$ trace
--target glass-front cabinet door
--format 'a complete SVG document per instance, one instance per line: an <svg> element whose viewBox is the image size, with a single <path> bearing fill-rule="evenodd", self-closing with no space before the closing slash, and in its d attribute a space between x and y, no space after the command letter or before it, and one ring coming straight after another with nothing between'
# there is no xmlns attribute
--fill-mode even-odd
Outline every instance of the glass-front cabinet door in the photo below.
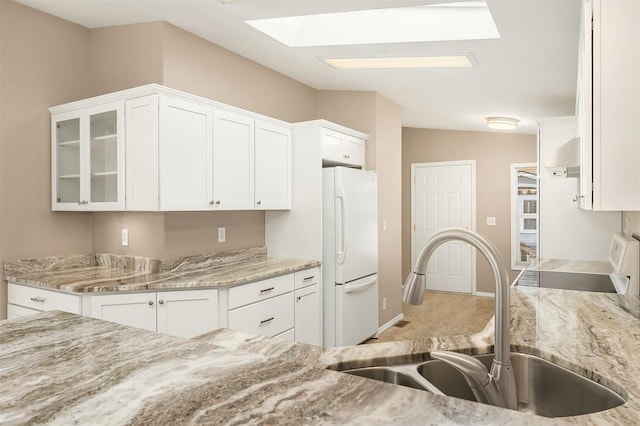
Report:
<svg viewBox="0 0 640 426"><path fill-rule="evenodd" d="M123 101L52 116L53 162L53 195L52 206L53 210L83 210L87 211L108 210L124 210L124 108Z"/></svg>

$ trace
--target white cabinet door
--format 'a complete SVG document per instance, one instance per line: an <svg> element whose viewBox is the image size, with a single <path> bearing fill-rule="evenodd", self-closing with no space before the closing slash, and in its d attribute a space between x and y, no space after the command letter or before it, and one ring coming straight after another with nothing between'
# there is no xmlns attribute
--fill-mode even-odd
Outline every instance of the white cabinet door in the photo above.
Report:
<svg viewBox="0 0 640 426"><path fill-rule="evenodd" d="M231 111L216 108L214 112L213 159L213 180L214 210L249 210L254 208L254 121L251 117Z"/></svg>
<svg viewBox="0 0 640 426"><path fill-rule="evenodd" d="M637 77L640 73L640 1L621 1L593 0L593 11L589 0L584 3L583 15L587 18L593 12L593 30L589 31L590 22L586 21L585 30L581 36L581 53L587 66L581 66L583 86L580 98L587 107L582 109L587 127L589 115L593 117L592 127L582 129L581 194L586 199L580 203L582 207L595 210L622 211L640 210L640 169L637 165L637 160L640 156L640 119L640 81ZM594 90L589 97L591 86Z"/></svg>
<svg viewBox="0 0 640 426"><path fill-rule="evenodd" d="M361 139L349 136L346 136L344 140L343 147L343 153L344 163L359 166L364 166L365 160L364 156L365 146L365 142Z"/></svg>
<svg viewBox="0 0 640 426"><path fill-rule="evenodd" d="M90 296L90 316L95 318L140 328L152 331L156 331L156 293L129 293L125 294Z"/></svg>
<svg viewBox="0 0 640 426"><path fill-rule="evenodd" d="M320 298L320 289L319 284L315 284L302 289L296 290L294 294L295 328L295 341L322 346L321 335L321 321Z"/></svg>
<svg viewBox="0 0 640 426"><path fill-rule="evenodd" d="M111 210L123 210L125 205L125 181L124 124L124 101L119 101L52 116L52 210L83 210L88 211Z"/></svg>
<svg viewBox="0 0 640 426"><path fill-rule="evenodd" d="M261 121L256 121L255 128L255 208L264 210L291 209L291 130L287 127Z"/></svg>
<svg viewBox="0 0 640 426"><path fill-rule="evenodd" d="M327 129L322 129L322 159L340 163L344 160L343 157L343 147L344 139L345 135L335 131Z"/></svg>
<svg viewBox="0 0 640 426"><path fill-rule="evenodd" d="M157 293L157 331L175 336L189 338L217 329L218 325L217 317L218 291L214 290L193 290L162 292Z"/></svg>
<svg viewBox="0 0 640 426"><path fill-rule="evenodd" d="M159 185L158 130L159 122L158 95L151 95L126 101L125 111L126 127L125 133L126 137L126 210L145 211L154 211L159 209Z"/></svg>
<svg viewBox="0 0 640 426"><path fill-rule="evenodd" d="M322 158L324 162L333 165L364 166L365 141L361 139L345 134L330 129L322 128Z"/></svg>
<svg viewBox="0 0 640 426"><path fill-rule="evenodd" d="M162 96L160 100L160 147L160 202L161 210L169 211L174 210L209 210L213 199L212 180L212 133L213 113L212 108L208 106Z"/></svg>

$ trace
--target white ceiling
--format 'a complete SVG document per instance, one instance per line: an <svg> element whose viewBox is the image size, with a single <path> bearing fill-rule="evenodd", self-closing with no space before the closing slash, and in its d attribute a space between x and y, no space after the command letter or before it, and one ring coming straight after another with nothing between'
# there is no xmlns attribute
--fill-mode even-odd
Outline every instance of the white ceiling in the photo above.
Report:
<svg viewBox="0 0 640 426"><path fill-rule="evenodd" d="M509 116L521 120L517 133L536 133L536 119L574 114L580 0L486 0L502 38L489 40L381 44L346 46L288 48L244 23L245 20L283 16L440 3L450 0L236 0L229 2L218 0L16 0L21 3L91 28L163 20L317 89L377 91L402 107L403 126L429 128L486 131L485 118L489 116ZM477 68L380 70L336 70L320 61L318 57L375 56L406 56L463 54L472 53L478 64Z"/></svg>

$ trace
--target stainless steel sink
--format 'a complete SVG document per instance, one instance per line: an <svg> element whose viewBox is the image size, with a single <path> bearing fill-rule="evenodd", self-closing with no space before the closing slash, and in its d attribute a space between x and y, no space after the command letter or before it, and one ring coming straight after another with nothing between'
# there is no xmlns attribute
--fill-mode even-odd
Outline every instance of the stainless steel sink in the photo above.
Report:
<svg viewBox="0 0 640 426"><path fill-rule="evenodd" d="M345 370L342 372L350 374L375 380L432 392L442 394L441 392L421 376L417 373L417 365L405 365L407 366L387 367L374 367L358 368L350 370Z"/></svg>
<svg viewBox="0 0 640 426"><path fill-rule="evenodd" d="M519 353L510 353L515 376L518 400L518 410L546 417L557 417L574 416L607 410L623 404L626 400L614 391L595 382L536 356ZM464 378L457 370L441 361L434 360L422 363L417 367L419 373L446 395L473 401L475 400ZM489 367L493 358L492 353L475 357Z"/></svg>
<svg viewBox="0 0 640 426"><path fill-rule="evenodd" d="M598 412L613 408L625 403L625 391L619 390L622 395L600 384L536 356L519 353L511 353L510 357L515 375L519 411L547 417L559 417L574 416ZM341 371L342 372L380 381L427 391L437 394L460 398L472 401L476 401L465 379L456 369L439 360L431 360L421 363L359 368ZM489 368L493 359L493 353L474 356Z"/></svg>

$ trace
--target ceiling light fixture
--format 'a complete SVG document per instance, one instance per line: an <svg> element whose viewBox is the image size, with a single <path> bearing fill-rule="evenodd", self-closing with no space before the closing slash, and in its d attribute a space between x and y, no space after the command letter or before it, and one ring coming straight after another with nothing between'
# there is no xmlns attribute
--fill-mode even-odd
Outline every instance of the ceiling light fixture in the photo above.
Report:
<svg viewBox="0 0 640 426"><path fill-rule="evenodd" d="M322 58L323 61L335 68L340 69L389 69L412 68L454 68L475 67L471 55L459 55L455 56L439 56L417 57L391 57L357 58Z"/></svg>
<svg viewBox="0 0 640 426"><path fill-rule="evenodd" d="M511 130L516 128L519 122L519 120L513 118L505 117L488 117L486 119L488 127L492 129L503 130Z"/></svg>

